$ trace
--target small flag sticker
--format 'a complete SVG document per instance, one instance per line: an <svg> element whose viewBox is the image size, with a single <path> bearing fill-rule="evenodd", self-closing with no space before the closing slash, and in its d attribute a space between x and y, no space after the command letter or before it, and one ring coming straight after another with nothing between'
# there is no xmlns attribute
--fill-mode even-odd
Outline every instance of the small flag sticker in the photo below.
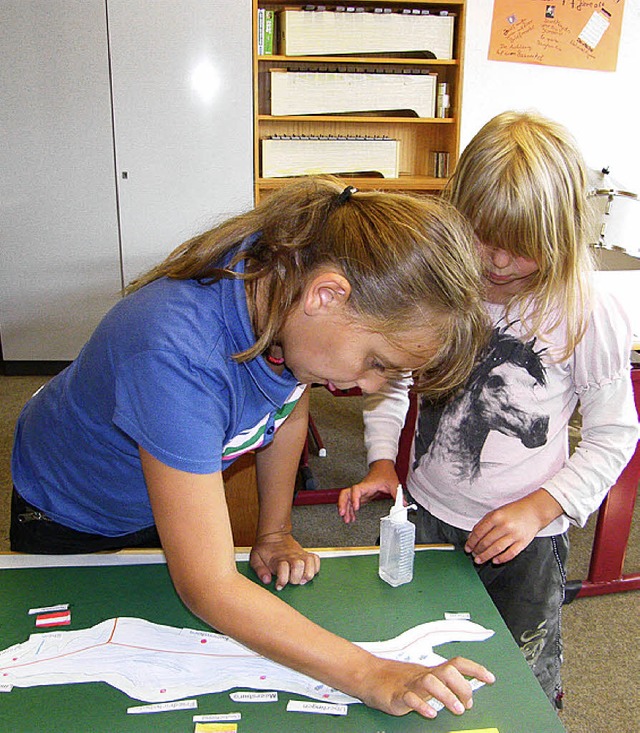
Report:
<svg viewBox="0 0 640 733"><path fill-rule="evenodd" d="M60 626L69 625L71 622L71 614L69 610L63 611L49 613L37 614L35 623L36 627L41 628Z"/></svg>

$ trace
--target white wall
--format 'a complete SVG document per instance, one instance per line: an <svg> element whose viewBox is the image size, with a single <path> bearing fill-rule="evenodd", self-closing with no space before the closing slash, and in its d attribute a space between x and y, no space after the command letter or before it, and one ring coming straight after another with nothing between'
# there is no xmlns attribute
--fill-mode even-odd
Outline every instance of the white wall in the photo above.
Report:
<svg viewBox="0 0 640 733"><path fill-rule="evenodd" d="M609 165L612 178L634 193L640 193L640 98L638 92L638 80L640 69L640 3L636 0L626 0L616 72L594 71L487 60L494 0L467 0L465 63L462 104L461 143L462 148L483 124L496 114L507 109L534 109L568 127L578 141L589 167L599 169Z"/></svg>

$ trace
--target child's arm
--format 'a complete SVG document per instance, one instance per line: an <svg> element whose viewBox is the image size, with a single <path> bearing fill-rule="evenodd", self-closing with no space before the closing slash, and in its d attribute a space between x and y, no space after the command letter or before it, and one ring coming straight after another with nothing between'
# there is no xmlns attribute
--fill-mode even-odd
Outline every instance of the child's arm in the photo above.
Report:
<svg viewBox="0 0 640 733"><path fill-rule="evenodd" d="M630 378L626 374L600 386L594 385L581 396L580 408L583 418L580 440L571 457L557 473L544 482L544 486L523 499L513 502L487 514L473 529L465 546L465 550L474 554L476 564L491 560L495 563L505 562L513 558L527 546L540 530L564 512L575 525L583 526L591 513L597 509L631 456L637 440L638 428Z"/></svg>
<svg viewBox="0 0 640 733"><path fill-rule="evenodd" d="M365 395L363 401L364 439L369 467L369 471L362 481L341 492L338 501L338 512L346 523L353 522L361 505L366 504L378 493L387 494L395 498L396 489L399 483L395 467L399 438L405 421L409 403L408 389L412 381L406 379L387 383L379 393Z"/></svg>
<svg viewBox="0 0 640 733"><path fill-rule="evenodd" d="M589 327L569 363L574 390L579 396L579 409L582 417L581 438L573 453L557 473L544 481L542 487L525 498L502 507L488 514L474 527L465 548L474 554L476 563L489 561L504 562L516 556L536 536L537 532L563 513L576 525L583 527L591 513L597 510L607 493L632 455L638 440L638 423L629 368L631 329L617 299L603 293L597 293Z"/></svg>
<svg viewBox="0 0 640 733"><path fill-rule="evenodd" d="M592 512L596 511L634 452L638 438L638 419L634 401L631 379L627 369L626 373L605 384L594 384L581 394L579 406L582 420L580 440L570 458L560 470L544 484L548 492L562 505L564 512L575 525L583 527Z"/></svg>
<svg viewBox="0 0 640 733"><path fill-rule="evenodd" d="M260 506L256 541L250 554L250 563L256 573L265 584L271 582L272 574L276 575L276 587L278 591L288 583L303 584L312 579L319 569L321 561L317 555L305 551L295 540L291 534L291 511L295 482L308 425L309 389L306 389L291 414L277 432L272 442L256 453L257 480Z"/></svg>
<svg viewBox="0 0 640 733"><path fill-rule="evenodd" d="M394 499L399 482L395 467L394 460L379 460L372 463L366 476L361 482L341 491L338 500L338 512L346 524L355 521L357 512L361 506L369 502L378 494L388 494Z"/></svg>
<svg viewBox="0 0 640 733"><path fill-rule="evenodd" d="M588 328L568 363L582 418L580 440L570 458L558 472L543 484L547 491L557 500L572 523L583 527L590 514L597 509L633 454L638 441L638 417L634 402L633 388L630 375L630 357L632 330L623 306L613 294L606 291L595 281L594 286L593 308Z"/></svg>
<svg viewBox="0 0 640 733"><path fill-rule="evenodd" d="M485 668L469 660L457 658L433 668L381 659L318 626L257 584L239 574L236 569L233 542L221 474L191 474L166 466L140 448L142 464L155 519L173 582L179 595L190 610L215 629L232 637L261 654L354 696L371 706L397 716L415 710L426 717L435 717L435 711L427 702L435 696L457 715L472 705L471 689L463 674L490 683L495 679Z"/></svg>
<svg viewBox="0 0 640 733"><path fill-rule="evenodd" d="M521 499L501 507L485 515L475 526L469 536L465 545L465 551L473 554L475 563L480 564L491 561L498 565L514 558L532 541L539 531L563 513L562 507L545 489L541 488Z"/></svg>
<svg viewBox="0 0 640 733"><path fill-rule="evenodd" d="M582 395L580 405L583 420L580 440L571 457L557 473L544 482L544 486L523 499L513 502L487 514L473 529L465 546L465 550L474 554L475 562L480 564L491 560L495 563L507 562L521 552L544 527L564 512L575 525L583 526L592 512L597 510L609 489L631 456L638 437L637 420L630 379L626 374L600 386L594 385Z"/></svg>
<svg viewBox="0 0 640 733"><path fill-rule="evenodd" d="M409 405L409 389L412 383L411 378L387 382L378 393L364 395L363 402L364 439L367 456L369 466L376 461L385 460L395 461L397 455L399 439L404 425Z"/></svg>

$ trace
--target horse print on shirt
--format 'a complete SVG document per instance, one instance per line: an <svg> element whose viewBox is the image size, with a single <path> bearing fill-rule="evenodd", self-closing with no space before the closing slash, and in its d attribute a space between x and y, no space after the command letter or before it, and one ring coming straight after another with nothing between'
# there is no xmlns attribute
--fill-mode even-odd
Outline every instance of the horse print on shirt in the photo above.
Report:
<svg viewBox="0 0 640 733"><path fill-rule="evenodd" d="M420 464L423 470L432 462L452 464L455 476L460 479L474 481L481 472L481 452L491 430L519 439L526 448L538 448L547 442L549 416L532 412L534 388L546 385L545 369L540 355L544 350L534 351L535 339L524 342L506 332L510 325L494 328L489 343L464 388L449 400L433 401L424 400L420 410L415 441L414 471Z"/></svg>

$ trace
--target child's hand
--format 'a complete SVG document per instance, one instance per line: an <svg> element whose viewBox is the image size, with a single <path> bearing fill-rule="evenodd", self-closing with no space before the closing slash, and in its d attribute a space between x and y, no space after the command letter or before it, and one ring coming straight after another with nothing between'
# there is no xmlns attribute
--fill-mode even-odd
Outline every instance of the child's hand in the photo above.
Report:
<svg viewBox="0 0 640 733"><path fill-rule="evenodd" d="M338 512L346 524L355 521L357 512L361 506L369 502L376 494L387 494L394 498L399 481L395 469L395 462L388 460L380 460L372 463L369 472L361 482L341 491L338 500Z"/></svg>
<svg viewBox="0 0 640 733"><path fill-rule="evenodd" d="M257 538L250 554L250 565L264 584L271 583L272 575L276 575L276 590L280 590L289 583L303 585L310 580L318 573L320 566L320 559L317 554L306 552L288 531L271 533Z"/></svg>
<svg viewBox="0 0 640 733"><path fill-rule="evenodd" d="M501 564L511 560L530 544L540 530L563 513L562 507L545 489L539 489L520 500L511 503L489 513L476 524L468 538L464 548L466 552L473 554L475 564L481 564L491 560L495 564Z"/></svg>
<svg viewBox="0 0 640 733"><path fill-rule="evenodd" d="M362 698L367 705L397 716L403 715L413 710L428 718L434 718L438 712L430 703L438 700L453 713L459 715L472 707L473 703L471 686L464 676L472 677L489 684L495 681L494 675L481 665L465 658L457 657L438 666L427 668L420 665L386 660L381 660L381 670L376 669L367 680L372 686L371 694Z"/></svg>

